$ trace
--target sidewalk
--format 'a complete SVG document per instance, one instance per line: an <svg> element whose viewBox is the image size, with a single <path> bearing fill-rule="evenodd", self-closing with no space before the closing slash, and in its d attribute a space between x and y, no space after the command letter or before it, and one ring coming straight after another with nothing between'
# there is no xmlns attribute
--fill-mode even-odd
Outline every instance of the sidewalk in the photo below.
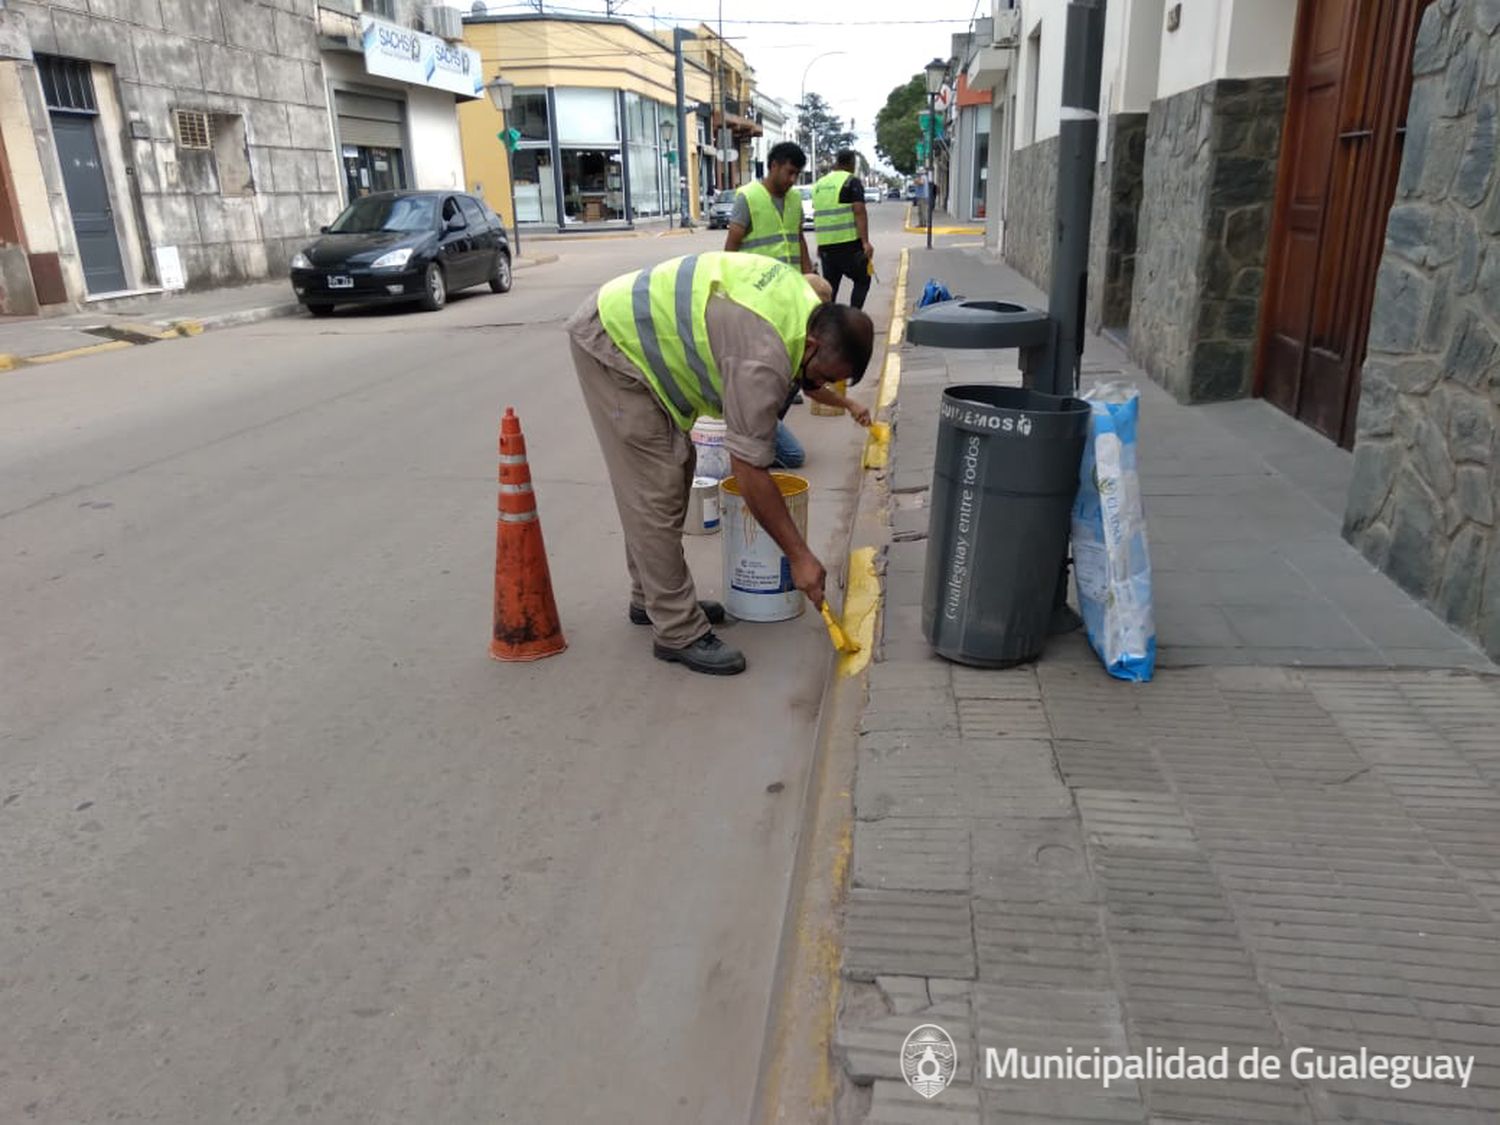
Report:
<svg viewBox="0 0 1500 1125"><path fill-rule="evenodd" d="M950 381L1018 380L1013 357L905 347L895 427L882 646L872 667L858 750L851 883L846 906L841 1010L834 1048L845 1077L836 1119L842 1123L1057 1122L1494 1122L1500 1104L1500 685L1488 660L1370 568L1338 535L1349 457L1257 402L1181 408L1108 343L1090 338L1085 378L1131 378L1143 395L1142 456L1161 652L1156 682L1142 687L1109 680L1079 634L1059 639L1035 667L978 671L933 658L919 631L926 510L941 388ZM1476 1055L1471 1083L1417 1081L1406 1089L1351 1078L1117 1082L985 1076L984 1049L1020 1055L1229 1051L1231 1057L1294 1051ZM1032 285L978 252L912 251L909 293L936 276L955 292L1044 303ZM941 1024L959 1045L957 1082L929 1102L905 1086L898 1065L903 1038L922 1022Z"/></svg>
<svg viewBox="0 0 1500 1125"><path fill-rule="evenodd" d="M98 307L72 314L48 317L0 317L0 372L25 364L45 363L198 333L202 331L303 314L286 278L246 285L194 292L152 293L100 302ZM557 260L556 253L520 257L515 263L516 271Z"/></svg>

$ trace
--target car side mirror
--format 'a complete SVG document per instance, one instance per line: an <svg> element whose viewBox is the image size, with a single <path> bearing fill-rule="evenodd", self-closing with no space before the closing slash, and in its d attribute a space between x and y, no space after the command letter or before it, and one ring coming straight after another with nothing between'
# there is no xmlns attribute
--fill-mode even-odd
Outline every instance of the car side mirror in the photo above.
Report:
<svg viewBox="0 0 1500 1125"><path fill-rule="evenodd" d="M466 220L460 215L455 215L447 220L445 224L445 230L449 232L459 231L467 228Z"/></svg>
<svg viewBox="0 0 1500 1125"><path fill-rule="evenodd" d="M318 229L320 229L320 233L325 234L329 233L330 229L330 225L323 225Z"/></svg>

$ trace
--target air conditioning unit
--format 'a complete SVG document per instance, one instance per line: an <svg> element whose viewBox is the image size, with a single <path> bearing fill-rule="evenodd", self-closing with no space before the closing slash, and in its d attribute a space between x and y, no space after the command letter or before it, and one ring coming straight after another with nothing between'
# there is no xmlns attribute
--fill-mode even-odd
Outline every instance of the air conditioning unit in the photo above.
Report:
<svg viewBox="0 0 1500 1125"><path fill-rule="evenodd" d="M427 7L424 13L424 24L430 33L446 40L458 40L463 38L462 15L458 9L442 4L435 4Z"/></svg>
<svg viewBox="0 0 1500 1125"><path fill-rule="evenodd" d="M1006 0L996 0L996 6L993 12L993 45L999 47L1015 47L1019 45L1021 29L1021 13L1019 9L1001 6Z"/></svg>

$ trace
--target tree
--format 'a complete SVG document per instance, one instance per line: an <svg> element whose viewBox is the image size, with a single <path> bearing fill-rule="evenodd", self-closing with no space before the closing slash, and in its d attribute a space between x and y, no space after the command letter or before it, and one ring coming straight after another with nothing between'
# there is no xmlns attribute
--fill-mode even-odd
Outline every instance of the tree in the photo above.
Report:
<svg viewBox="0 0 1500 1125"><path fill-rule="evenodd" d="M876 152L889 164L904 175L910 176L917 171L916 145L922 134L917 115L928 107L924 76L920 73L913 76L908 83L894 88L876 118Z"/></svg>
<svg viewBox="0 0 1500 1125"><path fill-rule="evenodd" d="M856 135L845 128L842 120L832 114L830 105L815 92L809 92L804 102L797 106L798 114L798 143L812 156L812 138L816 136L816 151L820 163L829 164L837 150L854 147ZM818 170L812 169L815 179Z"/></svg>

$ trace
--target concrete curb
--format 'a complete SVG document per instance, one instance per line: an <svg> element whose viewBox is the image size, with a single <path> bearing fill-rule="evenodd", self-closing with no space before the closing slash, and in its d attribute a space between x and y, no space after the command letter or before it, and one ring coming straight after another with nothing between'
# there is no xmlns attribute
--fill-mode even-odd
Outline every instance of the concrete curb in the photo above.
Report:
<svg viewBox="0 0 1500 1125"><path fill-rule="evenodd" d="M850 533L844 624L862 645L862 653L831 659L808 781L797 850L778 951L772 994L751 1117L752 1125L807 1125L831 1120L842 1082L832 1054L842 994L843 916L849 882L854 830L852 778L858 743L858 725L869 677L867 663L874 654L883 595L877 560L883 546L854 546L860 542L880 544L887 535L888 494L880 484L884 477L862 468ZM887 410L894 400L900 365L896 353L904 332L909 253L903 249L895 289L893 313L875 412Z"/></svg>

